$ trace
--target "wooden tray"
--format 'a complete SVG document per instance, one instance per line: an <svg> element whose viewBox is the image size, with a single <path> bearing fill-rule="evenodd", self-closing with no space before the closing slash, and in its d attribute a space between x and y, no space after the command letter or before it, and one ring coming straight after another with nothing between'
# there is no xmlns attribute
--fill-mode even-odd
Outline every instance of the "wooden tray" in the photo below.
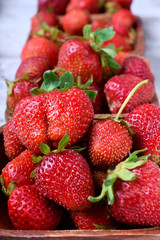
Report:
<svg viewBox="0 0 160 240"><path fill-rule="evenodd" d="M134 239L139 240L147 240L145 239L155 240L160 238L160 228L157 227L153 228L136 229L118 230L43 230L39 231L31 230L15 230L10 221L7 211L7 199L0 190L0 240L16 240L14 239L23 240L31 239L40 240L53 240L57 239L62 240L117 240L130 240ZM0 129L0 151L1 155L0 166L0 172L6 164L8 160L5 154L4 147L2 130L3 132L3 125Z"/></svg>

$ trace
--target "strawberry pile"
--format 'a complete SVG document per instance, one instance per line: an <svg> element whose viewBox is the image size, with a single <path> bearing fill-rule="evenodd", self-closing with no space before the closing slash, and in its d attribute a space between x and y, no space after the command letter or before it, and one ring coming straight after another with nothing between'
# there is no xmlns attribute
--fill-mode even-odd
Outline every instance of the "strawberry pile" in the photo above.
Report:
<svg viewBox="0 0 160 240"><path fill-rule="evenodd" d="M11 119L6 123L3 133L5 151L8 162L1 172L0 180L3 193L8 197L8 214L15 229L33 230L76 229L112 229L160 226L159 200L160 196L160 172L158 164L160 163L160 108L151 102L155 94L154 77L147 60L141 56L128 53L131 49L131 36L129 32L134 25L135 20L130 10L131 0L115 0L102 1L103 5L98 5L99 1L79 0L62 0L60 6L56 0L38 0L38 7L39 11L31 20L31 31L30 38L24 46L21 53L21 63L17 70L14 82L7 81L8 89L7 106ZM111 8L118 10L112 16L112 20L107 23L100 20L91 21L89 13L98 13ZM121 117L121 113L125 113L125 119ZM104 115L100 113L111 113Z"/></svg>

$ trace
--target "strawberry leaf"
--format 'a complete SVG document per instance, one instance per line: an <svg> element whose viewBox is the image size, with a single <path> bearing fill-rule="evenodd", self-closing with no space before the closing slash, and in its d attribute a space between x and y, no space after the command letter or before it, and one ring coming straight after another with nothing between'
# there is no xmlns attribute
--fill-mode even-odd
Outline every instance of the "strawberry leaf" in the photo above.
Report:
<svg viewBox="0 0 160 240"><path fill-rule="evenodd" d="M32 158L32 162L35 163L40 163L43 157L42 156L38 156L38 157L33 155Z"/></svg>
<svg viewBox="0 0 160 240"><path fill-rule="evenodd" d="M51 153L50 147L46 144L45 143L41 143L40 146L40 148L41 152L45 155L49 155L47 154Z"/></svg>
<svg viewBox="0 0 160 240"><path fill-rule="evenodd" d="M84 151L82 150L86 149L86 147L74 146L73 146L68 149L73 150L75 151L78 152Z"/></svg>
<svg viewBox="0 0 160 240"><path fill-rule="evenodd" d="M113 58L115 58L116 54L116 52L114 44L110 44L106 46L102 48L101 47L101 51L105 52L107 54Z"/></svg>
<svg viewBox="0 0 160 240"><path fill-rule="evenodd" d="M52 152L57 153L58 153L62 151L64 151L65 148L68 143L70 138L68 133L66 133L62 139L60 141L58 145L58 149L57 149Z"/></svg>
<svg viewBox="0 0 160 240"><path fill-rule="evenodd" d="M73 87L74 80L73 76L71 72L67 72L63 74L62 76L61 74L60 81L59 87L62 89L60 90L67 91L65 90L69 89Z"/></svg>
<svg viewBox="0 0 160 240"><path fill-rule="evenodd" d="M90 36L92 32L92 26L90 24L86 24L83 28L83 34L84 38L89 39L90 39Z"/></svg>
<svg viewBox="0 0 160 240"><path fill-rule="evenodd" d="M44 80L41 86L41 89L43 89L47 92L53 91L55 89L59 86L60 82L60 80L58 76L50 70L46 71L45 70L43 77Z"/></svg>
<svg viewBox="0 0 160 240"><path fill-rule="evenodd" d="M113 27L107 27L103 29L100 29L100 28L94 32L93 33L94 41L97 43L104 43L102 42L107 41L111 39L112 39L115 34L114 30L113 32Z"/></svg>
<svg viewBox="0 0 160 240"><path fill-rule="evenodd" d="M76 86L80 89L85 89L89 87L93 82L93 76L90 77L90 78L86 83L82 84L81 82L81 78L79 75L77 78L77 85Z"/></svg>
<svg viewBox="0 0 160 240"><path fill-rule="evenodd" d="M31 172L30 177L30 178L34 178L36 176L35 171L36 173L36 169L35 169Z"/></svg>
<svg viewBox="0 0 160 240"><path fill-rule="evenodd" d="M121 66L117 63L119 62L117 62L110 56L108 56L108 60L107 58L108 62L107 60L109 68L113 70L116 70L120 69Z"/></svg>
<svg viewBox="0 0 160 240"><path fill-rule="evenodd" d="M94 100L97 94L97 91L91 90L84 90L84 91L86 94L90 99L92 102Z"/></svg>
<svg viewBox="0 0 160 240"><path fill-rule="evenodd" d="M30 88L30 92L31 92L33 96L38 95L45 93L47 92L43 89L39 89L36 87L31 89Z"/></svg>

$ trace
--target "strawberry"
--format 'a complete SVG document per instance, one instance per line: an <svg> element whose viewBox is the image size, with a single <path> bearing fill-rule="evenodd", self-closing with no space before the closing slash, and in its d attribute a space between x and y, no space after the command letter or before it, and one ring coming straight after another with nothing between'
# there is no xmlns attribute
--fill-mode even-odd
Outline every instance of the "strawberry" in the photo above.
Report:
<svg viewBox="0 0 160 240"><path fill-rule="evenodd" d="M123 75L118 75L111 78L109 80L105 85L105 93L107 102L111 113L117 113L124 101L131 91L136 85L142 81L142 79L133 75L125 74L121 74ZM123 111L123 113L125 112L126 113L131 111L138 106L147 103L149 103L154 95L155 91L153 84L149 81L144 87L144 85L139 88L135 93L127 104Z"/></svg>
<svg viewBox="0 0 160 240"><path fill-rule="evenodd" d="M10 160L14 159L16 157L22 152L26 149L25 148L21 143L16 134L15 129L15 123L14 119L11 119L5 124L3 132L4 144L5 152L9 159Z"/></svg>
<svg viewBox="0 0 160 240"><path fill-rule="evenodd" d="M49 59L52 66L52 68L56 65L58 56L59 49L57 45L51 41L43 37L35 37L37 38L32 38L28 40L26 44L24 46L21 53L21 59L22 61L27 58L35 56L41 57L45 57Z"/></svg>
<svg viewBox="0 0 160 240"><path fill-rule="evenodd" d="M15 77L15 79L19 79L24 77L25 74L28 74L27 79L27 80L32 81L38 81L36 80L43 77L43 73L47 70L52 69L52 66L49 59L48 58L40 57L30 57L22 61L17 70Z"/></svg>
<svg viewBox="0 0 160 240"><path fill-rule="evenodd" d="M43 102L44 100L42 95L38 95L40 96L34 96L25 98L20 101L17 105L15 109L13 117L15 122L15 131L22 144L32 151L38 153L40 153L40 144L41 142L46 143L49 141L47 132L48 126L46 121L46 117L44 114Z"/></svg>
<svg viewBox="0 0 160 240"><path fill-rule="evenodd" d="M105 4L105 12L107 12L109 14L113 14L119 10L122 9L122 5L117 1L113 0L108 0Z"/></svg>
<svg viewBox="0 0 160 240"><path fill-rule="evenodd" d="M93 32L99 29L99 28L104 29L105 28L107 24L106 21L99 19L94 19L94 21L93 19L91 23L92 27L92 30Z"/></svg>
<svg viewBox="0 0 160 240"><path fill-rule="evenodd" d="M16 80L12 82L7 81L8 87L7 105L7 107L11 115L12 115L15 108L19 101L24 98L32 95L30 91L30 89L35 88L33 87L38 87L38 84L36 82L32 82L25 80L23 80L19 79L21 80Z"/></svg>
<svg viewBox="0 0 160 240"><path fill-rule="evenodd" d="M40 22L44 22L45 23L49 26L54 27L54 26L58 26L59 24L57 17L52 13L45 11L39 11L38 13L31 18L31 34L34 35L34 33L35 33L41 29Z"/></svg>
<svg viewBox="0 0 160 240"><path fill-rule="evenodd" d="M141 58L137 56L131 56L129 57L125 60L123 64L123 68L122 72L125 74L129 74L134 75L141 78L142 79L150 79L151 82L154 83L154 77L149 67L145 61Z"/></svg>
<svg viewBox="0 0 160 240"><path fill-rule="evenodd" d="M86 10L91 13L99 13L101 8L99 4L99 0L78 0L80 1L75 0L71 0L69 4L67 6L66 11L68 12L73 10L74 9L81 9Z"/></svg>
<svg viewBox="0 0 160 240"><path fill-rule="evenodd" d="M85 25L90 23L90 19L89 14L85 11L81 9L75 9L65 14L62 18L61 23L63 30L67 33L71 35L82 35L83 28Z"/></svg>
<svg viewBox="0 0 160 240"><path fill-rule="evenodd" d="M160 108L157 106L153 104L145 104L136 108L132 111L128 115L125 120L131 124L131 127L135 134L134 133L133 140L133 148L136 149L142 149L147 147L146 153L147 153L151 154L151 159L156 162L160 162L160 153L159 149L160 143L160 139L159 135L160 129Z"/></svg>
<svg viewBox="0 0 160 240"><path fill-rule="evenodd" d="M128 10L131 6L133 0L109 0L110 2L114 2L119 4L124 8L128 8Z"/></svg>
<svg viewBox="0 0 160 240"><path fill-rule="evenodd" d="M61 0L61 2L58 1L60 0L38 0L38 9L41 10L49 10L58 15L60 15L64 14L68 3L69 3L69 0Z"/></svg>
<svg viewBox="0 0 160 240"><path fill-rule="evenodd" d="M114 31L118 34L125 38L125 39L129 39L129 34L128 27L120 22L121 23L117 22L112 22L112 21L108 23L108 26L112 26Z"/></svg>
<svg viewBox="0 0 160 240"><path fill-rule="evenodd" d="M101 120L95 123L90 130L89 135L89 144L88 148L90 161L92 165L102 169L107 167L111 165L115 165L119 162L123 160L123 158L127 156L132 147L132 138L129 133L127 129L122 123L118 123L111 119L104 119L106 120Z"/></svg>
<svg viewBox="0 0 160 240"><path fill-rule="evenodd" d="M54 201L65 208L69 210L82 210L88 208L90 205L88 198L90 194L94 194L94 190L92 177L90 169L85 159L79 153L72 150L67 149L56 153L52 152L45 156L43 158L40 164L37 168L35 174L36 174L35 179L35 183L38 187L39 191L43 193L43 195Z"/></svg>
<svg viewBox="0 0 160 240"><path fill-rule="evenodd" d="M8 204L8 208L9 216L15 228L19 230L23 229L24 230L44 230L55 229L59 223L61 218L61 211L57 205L53 202L50 202L42 196L37 189L38 188L34 185L24 185L24 186L17 188L13 191L9 197Z"/></svg>
<svg viewBox="0 0 160 240"><path fill-rule="evenodd" d="M32 158L34 155L34 153L28 149L24 151L19 155L11 161L2 169L2 173L1 176L3 179L5 188L8 189L9 185L13 182L15 182L16 186L19 187L25 185L30 185L34 183L34 179L30 177L30 176L32 172L37 166L37 164L35 163L33 163Z"/></svg>
<svg viewBox="0 0 160 240"><path fill-rule="evenodd" d="M124 24L129 30L132 26L133 28L134 21L135 23L135 18L131 11L127 9L122 9L113 14L112 18L112 22L115 23L119 23Z"/></svg>
<svg viewBox="0 0 160 240"><path fill-rule="evenodd" d="M106 178L106 171L96 170L95 169L92 173L94 184L95 188L99 193L99 189L100 191L103 183L103 182Z"/></svg>
<svg viewBox="0 0 160 240"><path fill-rule="evenodd" d="M91 206L91 208L90 208L85 211L71 211L71 216L74 222L77 229L99 229L97 228L104 229L108 229L115 228L115 224L114 221L107 210L107 207L101 202L102 203L97 203Z"/></svg>
<svg viewBox="0 0 160 240"><path fill-rule="evenodd" d="M159 226L160 224L159 202L160 190L160 170L157 164L148 159L149 155L138 157L137 155L145 151L145 149L134 152L124 161L118 164L115 169L109 170L106 179L103 183L102 190L101 194L95 198L90 196L89 199L91 202L95 202L100 201L103 197L107 196L107 201L109 205L109 209L112 217L116 220L123 223L134 226Z"/></svg>

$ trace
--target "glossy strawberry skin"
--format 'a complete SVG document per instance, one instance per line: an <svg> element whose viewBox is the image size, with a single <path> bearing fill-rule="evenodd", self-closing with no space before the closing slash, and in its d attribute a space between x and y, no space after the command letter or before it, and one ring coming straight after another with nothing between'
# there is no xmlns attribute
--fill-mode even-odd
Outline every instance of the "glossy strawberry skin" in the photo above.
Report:
<svg viewBox="0 0 160 240"><path fill-rule="evenodd" d="M111 165L115 165L121 161L122 161L125 156L127 156L132 147L132 139L128 132L128 131L124 125L120 123L117 123L111 119L104 119L106 120L102 120L95 123L90 130L89 137L89 145L88 149L89 153L89 157L92 165L95 166L100 169L104 169L109 166Z"/></svg>
<svg viewBox="0 0 160 240"><path fill-rule="evenodd" d="M43 95L38 95L40 96L34 96L23 99L18 103L15 109L13 117L15 122L15 130L17 135L20 140L21 143L27 148L36 153L41 153L40 148L40 144L41 142L46 143L49 141L47 131L48 127L44 113L43 103L44 103Z"/></svg>
<svg viewBox="0 0 160 240"><path fill-rule="evenodd" d="M99 13L100 9L98 0L78 0L80 1L75 0L71 0L66 9L67 13L68 12L74 9L81 9L86 10L91 13Z"/></svg>
<svg viewBox="0 0 160 240"><path fill-rule="evenodd" d="M73 211L71 212L71 216L74 222L77 229L81 229L85 230L90 229L97 229L95 225L93 224L102 225L110 229L110 228L114 228L115 226L114 222L111 216L109 216L109 212L107 211L106 206L102 204L102 202L98 203L96 203L92 205L93 206L85 211Z"/></svg>
<svg viewBox="0 0 160 240"><path fill-rule="evenodd" d="M15 181L15 182L18 188L19 187L25 185L30 185L34 183L34 178L31 178L30 176L32 172L37 166L37 164L33 163L32 158L35 154L31 151L27 149L28 150L23 151L22 153L7 164L2 170L2 175L1 175L4 181L4 185L7 189L11 182Z"/></svg>
<svg viewBox="0 0 160 240"><path fill-rule="evenodd" d="M55 14L60 15L64 14L68 3L69 3L69 0L61 0L61 2L58 1L60 0L38 0L38 9L41 10L46 10L51 9Z"/></svg>
<svg viewBox="0 0 160 240"><path fill-rule="evenodd" d="M36 82L32 82L25 80L22 80L15 82L13 86L11 96L10 94L7 98L7 107L9 110L10 111L14 111L14 110L16 106L20 100L26 97L32 96L31 92L30 91L32 88L37 87L38 87L38 84Z"/></svg>
<svg viewBox="0 0 160 240"><path fill-rule="evenodd" d="M15 123L14 119L11 119L5 124L3 132L4 144L5 152L9 159L10 160L14 159L16 157L22 152L26 149L25 148L21 143L19 139L16 134L15 129Z"/></svg>
<svg viewBox="0 0 160 240"><path fill-rule="evenodd" d="M15 78L16 79L22 78L25 74L29 73L28 77L27 78L28 81L34 81L34 82L40 78L44 77L43 76L43 73L48 70L52 69L52 66L49 59L48 58L40 57L30 57L21 62L21 63L18 68L16 73ZM40 84L39 81L38 84Z"/></svg>
<svg viewBox="0 0 160 240"><path fill-rule="evenodd" d="M32 35L36 32L40 30L40 26L39 21L41 22L45 22L48 26L54 27L59 25L59 22L56 16L55 14L54 16L54 14L47 11L39 11L38 13L31 18L31 33Z"/></svg>
<svg viewBox="0 0 160 240"><path fill-rule="evenodd" d="M135 19L135 18L131 11L127 9L122 9L113 14L112 18L112 22L115 23L119 23L124 24L129 29L133 26Z"/></svg>
<svg viewBox="0 0 160 240"><path fill-rule="evenodd" d="M160 208L159 204L160 190L160 170L157 164L152 162L153 161L148 160L145 164L131 171L135 174L136 178L135 180L126 182L126 181L119 180L115 183L114 188L114 193L115 197L114 204L109 207L111 215L118 221L127 224L135 226L160 226Z"/></svg>
<svg viewBox="0 0 160 240"><path fill-rule="evenodd" d="M41 57L45 57L49 59L52 66L52 69L57 63L59 49L57 45L51 41L43 37L35 37L37 38L32 38L27 41L27 42L24 46L21 53L21 59L22 61L27 58L35 56Z"/></svg>
<svg viewBox="0 0 160 240"><path fill-rule="evenodd" d="M117 113L120 108L127 97L131 91L136 85L142 81L142 79L133 75L121 74L122 75L115 76L109 79L109 80L105 85L105 93L109 108L111 113ZM148 83L140 87L134 94L127 104L123 111L123 113L127 113L131 111L138 106L147 103L149 103L154 95L155 91L153 84L149 81Z"/></svg>
<svg viewBox="0 0 160 240"><path fill-rule="evenodd" d="M69 134L70 138L68 145L72 145L82 138L88 129L93 120L94 114L93 107L91 102L88 96L81 90L76 88L74 89L70 89L63 93L56 90L47 94L46 97L46 105L45 110L47 121L49 125L48 130L48 134L49 138L53 141L53 145L57 148L58 143L67 132Z"/></svg>
<svg viewBox="0 0 160 240"><path fill-rule="evenodd" d="M135 56L131 56L125 60L123 64L123 68L122 72L125 74L129 74L134 75L141 78L145 80L148 79L153 83L154 83L154 77L149 67L149 65L148 67L146 63L142 58Z"/></svg>
<svg viewBox="0 0 160 240"><path fill-rule="evenodd" d="M92 204L88 200L89 195L94 195L94 190L92 176L88 164L84 158L78 153L72 150L64 150L63 152L57 153L52 153L44 157L43 157L42 161L38 167L36 171L35 183L38 187L39 191L43 193L45 196L66 208L69 210L82 210L87 208Z"/></svg>
<svg viewBox="0 0 160 240"><path fill-rule="evenodd" d="M151 159L156 162L160 162L160 152L159 148L160 144L160 139L159 135L160 129L160 108L157 106L153 104L145 104L138 107L128 114L128 115L125 120L131 123L131 127L135 134L133 136L133 148L136 149L143 149L147 147L147 149L145 153L150 154L151 154Z"/></svg>
<svg viewBox="0 0 160 240"><path fill-rule="evenodd" d="M19 230L51 230L56 228L60 221L61 217L61 211L58 207L54 202L51 203L40 194L35 185L25 185L23 186L15 189L11 194L8 201L8 208L9 216L15 228Z"/></svg>
<svg viewBox="0 0 160 240"><path fill-rule="evenodd" d="M72 35L82 35L83 29L83 28L85 25L90 23L90 18L88 13L83 10L79 9L76 9L69 12L64 15L61 22L63 30L69 34Z"/></svg>
<svg viewBox="0 0 160 240"><path fill-rule="evenodd" d="M93 76L94 82L99 83L102 79L102 68L100 58L98 54L90 47L89 43L83 41L78 39L70 39L65 42L61 47L59 52L58 61L57 67L59 67L71 72L73 73L75 83L77 81L77 77L80 76L81 78L81 82L83 83L87 82L90 78L92 76ZM59 72L60 75L63 72Z"/></svg>

